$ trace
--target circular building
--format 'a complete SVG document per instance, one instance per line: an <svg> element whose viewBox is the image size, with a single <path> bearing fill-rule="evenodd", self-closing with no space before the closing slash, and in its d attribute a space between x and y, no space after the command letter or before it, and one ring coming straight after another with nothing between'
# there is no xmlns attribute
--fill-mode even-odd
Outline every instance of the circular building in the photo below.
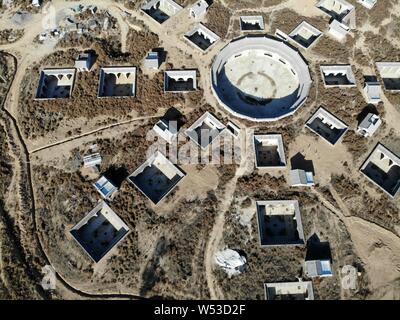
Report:
<svg viewBox="0 0 400 320"><path fill-rule="evenodd" d="M312 82L307 63L297 51L282 41L263 36L248 36L234 40L222 49L215 59L211 69L211 78L213 91L219 101L225 108L236 116L253 121L274 121L293 114L307 99Z"/></svg>

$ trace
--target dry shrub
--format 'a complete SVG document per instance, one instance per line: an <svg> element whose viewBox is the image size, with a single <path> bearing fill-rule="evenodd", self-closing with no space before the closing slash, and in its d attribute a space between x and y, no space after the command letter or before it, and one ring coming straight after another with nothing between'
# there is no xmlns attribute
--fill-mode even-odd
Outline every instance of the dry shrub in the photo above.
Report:
<svg viewBox="0 0 400 320"><path fill-rule="evenodd" d="M217 34L222 38L226 37L229 26L231 14L230 10L219 2L214 2L209 8L207 12L207 21L205 24L207 27Z"/></svg>

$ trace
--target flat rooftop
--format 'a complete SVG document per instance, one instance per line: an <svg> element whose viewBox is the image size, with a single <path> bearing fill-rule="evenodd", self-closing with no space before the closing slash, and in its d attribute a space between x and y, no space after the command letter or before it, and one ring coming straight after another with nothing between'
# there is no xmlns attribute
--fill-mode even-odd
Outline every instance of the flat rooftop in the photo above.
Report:
<svg viewBox="0 0 400 320"><path fill-rule="evenodd" d="M104 201L100 201L94 209L90 212L75 226L74 226L70 232L73 237L84 250L91 258L94 262L98 262L129 233L129 228L118 216Z"/></svg>
<svg viewBox="0 0 400 320"><path fill-rule="evenodd" d="M348 129L348 126L331 113L322 107L320 107L311 117L306 123L306 127L321 137L332 145L335 145Z"/></svg>
<svg viewBox="0 0 400 320"><path fill-rule="evenodd" d="M38 88L36 94L36 99L54 99L67 98L71 97L73 87L75 79L75 68L68 68L66 69L45 69L41 71L40 76Z"/></svg>
<svg viewBox="0 0 400 320"><path fill-rule="evenodd" d="M253 140L255 156L256 166L258 168L263 168L286 167L286 159L284 149L282 136L279 134L269 134L263 135L259 134L255 134Z"/></svg>
<svg viewBox="0 0 400 320"><path fill-rule="evenodd" d="M400 158L382 144L378 144L366 160L362 166L360 170L368 179L383 190L387 194L392 198L396 197L400 192Z"/></svg>
<svg viewBox="0 0 400 320"><path fill-rule="evenodd" d="M132 173L127 179L131 183L137 188L150 200L155 204L157 204L167 196L185 176L186 174L169 160L159 151L157 151Z"/></svg>
<svg viewBox="0 0 400 320"><path fill-rule="evenodd" d="M314 300L313 286L311 281L302 281L300 282L292 282L270 283L265 283L264 286L266 300Z"/></svg>
<svg viewBox="0 0 400 320"><path fill-rule="evenodd" d="M101 68L100 72L100 76L98 96L101 97L134 97L136 93L136 67L131 66L127 67L105 67Z"/></svg>
<svg viewBox="0 0 400 320"><path fill-rule="evenodd" d="M301 245L305 244L304 235L300 212L299 205L297 200L272 200L270 201L257 201L256 203L259 232L261 246L271 246L294 245Z"/></svg>

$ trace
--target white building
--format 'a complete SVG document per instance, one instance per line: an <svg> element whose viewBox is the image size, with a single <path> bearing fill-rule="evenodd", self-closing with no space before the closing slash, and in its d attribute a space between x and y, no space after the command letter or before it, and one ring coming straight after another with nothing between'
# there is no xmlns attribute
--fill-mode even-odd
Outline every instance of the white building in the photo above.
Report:
<svg viewBox="0 0 400 320"><path fill-rule="evenodd" d="M367 103L372 104L378 104L380 101L381 103L381 86L379 82L366 82L364 88L364 93Z"/></svg>
<svg viewBox="0 0 400 320"><path fill-rule="evenodd" d="M148 53L144 61L144 64L145 68L149 69L158 70L158 69L160 65L160 57L159 52L155 52L153 51Z"/></svg>
<svg viewBox="0 0 400 320"><path fill-rule="evenodd" d="M291 170L289 176L290 184L292 187L313 186L314 186L314 181L313 172L308 172L304 170L296 169L295 170Z"/></svg>
<svg viewBox="0 0 400 320"><path fill-rule="evenodd" d="M89 53L81 53L77 58L75 61L75 67L78 71L82 72L83 71L90 71L90 70L92 66L92 55Z"/></svg>
<svg viewBox="0 0 400 320"><path fill-rule="evenodd" d="M194 19L199 19L204 16L209 6L206 0L199 0L195 2L191 8L190 6L189 13L189 17L196 18Z"/></svg>
<svg viewBox="0 0 400 320"><path fill-rule="evenodd" d="M305 261L304 269L305 273L306 276L310 278L319 277L332 277L333 275L330 260L312 260L308 261Z"/></svg>
<svg viewBox="0 0 400 320"><path fill-rule="evenodd" d="M346 25L336 20L334 20L330 23L329 27L328 32L331 36L340 41L344 41L347 35L350 31L350 28Z"/></svg>
<svg viewBox="0 0 400 320"><path fill-rule="evenodd" d="M147 14L157 22L161 25L163 23L171 17L175 15L184 8L172 0L145 0L140 9Z"/></svg>
<svg viewBox="0 0 400 320"><path fill-rule="evenodd" d="M358 4L359 3L368 9L371 9L376 5L377 1L378 0L357 0Z"/></svg>
<svg viewBox="0 0 400 320"><path fill-rule="evenodd" d="M319 39L322 34L322 32L304 20L303 22L298 25L288 36L291 39L297 44L299 44L302 48L307 49L314 45L318 39Z"/></svg>
<svg viewBox="0 0 400 320"><path fill-rule="evenodd" d="M102 160L102 158L100 154L99 153L95 153L83 157L83 161L84 167L93 167L101 164Z"/></svg>
<svg viewBox="0 0 400 320"><path fill-rule="evenodd" d="M153 129L156 133L166 141L171 144L175 138L176 139L178 133L177 126L177 122L175 121L169 121L164 119L160 119L154 126Z"/></svg>
<svg viewBox="0 0 400 320"><path fill-rule="evenodd" d="M369 113L362 121L360 124L357 129L357 133L365 137L371 137L378 129L382 123L382 121L379 116L371 113Z"/></svg>
<svg viewBox="0 0 400 320"><path fill-rule="evenodd" d="M104 199L111 199L114 194L118 189L104 176L102 176L99 180L94 183L94 186Z"/></svg>

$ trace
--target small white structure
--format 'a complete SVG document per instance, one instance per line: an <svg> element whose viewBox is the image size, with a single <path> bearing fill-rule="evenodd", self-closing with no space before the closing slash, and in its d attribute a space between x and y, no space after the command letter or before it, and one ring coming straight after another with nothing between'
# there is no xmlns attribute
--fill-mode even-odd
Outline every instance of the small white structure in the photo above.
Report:
<svg viewBox="0 0 400 320"><path fill-rule="evenodd" d="M156 205L168 195L186 175L186 174L163 155L160 151L157 151L151 156L127 178L128 182L132 184L137 188L154 204Z"/></svg>
<svg viewBox="0 0 400 320"><path fill-rule="evenodd" d="M360 170L369 180L378 186L387 194L392 198L394 198L398 196L400 192L400 158L384 146L379 143L366 160L362 166Z"/></svg>
<svg viewBox="0 0 400 320"><path fill-rule="evenodd" d="M160 57L159 52L158 52L153 51L148 53L144 61L144 64L145 68L149 69L158 70L158 69L160 65Z"/></svg>
<svg viewBox="0 0 400 320"><path fill-rule="evenodd" d="M177 122L175 121L169 121L164 119L160 119L154 126L153 129L156 133L166 141L171 144L175 138L176 139L178 133L177 126Z"/></svg>
<svg viewBox="0 0 400 320"><path fill-rule="evenodd" d="M400 91L400 62L380 62L376 63L377 68L383 80L385 89L389 91Z"/></svg>
<svg viewBox="0 0 400 320"><path fill-rule="evenodd" d="M257 218L259 230L260 243L262 247L292 245L304 245L305 243L302 223L298 201L296 200L274 200L270 201L256 201L257 214Z"/></svg>
<svg viewBox="0 0 400 320"><path fill-rule="evenodd" d="M39 0L32 0L32 6L36 7L40 7L41 5L41 1Z"/></svg>
<svg viewBox="0 0 400 320"><path fill-rule="evenodd" d="M185 133L190 139L203 149L205 149L214 141L216 137L220 135L223 130L225 130L225 125L218 120L217 118L207 111L188 128Z"/></svg>
<svg viewBox="0 0 400 320"><path fill-rule="evenodd" d="M379 116L372 113L369 113L362 121L359 125L357 129L357 133L365 137L371 137L378 129L382 123L382 121Z"/></svg>
<svg viewBox="0 0 400 320"><path fill-rule="evenodd" d="M99 153L95 153L83 157L83 161L84 167L93 167L101 164L102 160L102 158L100 154Z"/></svg>
<svg viewBox="0 0 400 320"><path fill-rule="evenodd" d="M364 88L364 93L367 103L372 104L378 104L380 101L381 103L381 86L379 82L366 82Z"/></svg>
<svg viewBox="0 0 400 320"><path fill-rule="evenodd" d="M215 261L217 265L224 269L225 272L230 276L242 273L247 261L245 257L240 255L237 251L230 249L225 249L225 250L217 252L215 256Z"/></svg>
<svg viewBox="0 0 400 320"><path fill-rule="evenodd" d="M147 14L157 22L161 24L176 14L183 9L182 7L172 0L145 0L140 9Z"/></svg>
<svg viewBox="0 0 400 320"><path fill-rule="evenodd" d="M41 71L40 78L38 88L36 94L36 99L50 99L69 98L72 93L75 77L76 70L72 68L67 69L45 69Z"/></svg>
<svg viewBox="0 0 400 320"><path fill-rule="evenodd" d="M286 166L286 160L284 148L283 143L282 135L278 134L269 134L263 135L255 134L253 140L253 145L255 156L255 162L256 168L281 168Z"/></svg>
<svg viewBox="0 0 400 320"><path fill-rule="evenodd" d="M75 67L78 71L82 72L83 71L90 71L90 70L92 66L92 55L89 53L81 53L77 58L75 61Z"/></svg>
<svg viewBox="0 0 400 320"><path fill-rule="evenodd" d="M346 25L336 20L333 20L330 24L329 26L328 33L333 37L336 39L341 42L344 41L347 35L350 31L350 28Z"/></svg>
<svg viewBox="0 0 400 320"><path fill-rule="evenodd" d="M368 9L371 9L376 5L377 1L378 0L357 0L358 4L359 3Z"/></svg>
<svg viewBox="0 0 400 320"><path fill-rule="evenodd" d="M330 260L312 260L308 261L305 261L304 269L305 273L306 276L310 278L321 277L332 277L333 275Z"/></svg>
<svg viewBox="0 0 400 320"><path fill-rule="evenodd" d="M264 19L262 15L258 16L240 16L240 30L243 31L263 31L265 27L264 23Z"/></svg>
<svg viewBox="0 0 400 320"><path fill-rule="evenodd" d="M95 208L86 215L78 224L74 226L70 232L72 236L95 263L99 262L114 247L126 237L129 232L129 228L118 216L104 201L100 201Z"/></svg>
<svg viewBox="0 0 400 320"><path fill-rule="evenodd" d="M104 176L103 175L100 179L93 184L96 189L101 195L104 199L111 199L112 197L118 189Z"/></svg>
<svg viewBox="0 0 400 320"><path fill-rule="evenodd" d="M290 181L290 185L293 187L300 187L304 186L308 187L309 186L314 186L314 183L313 172L308 172L304 170L296 169L295 170L291 170L289 176Z"/></svg>
<svg viewBox="0 0 400 320"><path fill-rule="evenodd" d="M291 39L305 49L309 48L316 43L316 42L320 37L322 34L322 32L304 20L303 22L298 25L289 35L290 39Z"/></svg>
<svg viewBox="0 0 400 320"><path fill-rule="evenodd" d="M313 286L311 281L301 281L297 282L292 282L270 283L264 283L265 296L266 300L314 300Z"/></svg>
<svg viewBox="0 0 400 320"><path fill-rule="evenodd" d="M212 31L203 25L203 24L200 23L197 25L190 31L184 35L184 38L188 40L192 43L198 48L202 50L202 51L206 51L220 39L220 37Z"/></svg>
<svg viewBox="0 0 400 320"><path fill-rule="evenodd" d="M199 19L204 16L206 12L209 5L206 0L199 0L195 2L189 10L189 17L191 17L195 19Z"/></svg>
<svg viewBox="0 0 400 320"><path fill-rule="evenodd" d="M168 70L164 72L164 92L184 92L193 91L197 89L197 70Z"/></svg>
<svg viewBox="0 0 400 320"><path fill-rule="evenodd" d="M322 107L320 107L311 117L306 123L306 127L315 133L323 138L332 145L335 145L348 129L347 125L332 114Z"/></svg>
<svg viewBox="0 0 400 320"><path fill-rule="evenodd" d="M136 94L136 67L105 67L101 68L100 73L100 79L99 84L98 97L134 97Z"/></svg>
<svg viewBox="0 0 400 320"><path fill-rule="evenodd" d="M324 82L325 87L356 87L356 82L354 73L353 73L351 65L320 65L321 72Z"/></svg>

